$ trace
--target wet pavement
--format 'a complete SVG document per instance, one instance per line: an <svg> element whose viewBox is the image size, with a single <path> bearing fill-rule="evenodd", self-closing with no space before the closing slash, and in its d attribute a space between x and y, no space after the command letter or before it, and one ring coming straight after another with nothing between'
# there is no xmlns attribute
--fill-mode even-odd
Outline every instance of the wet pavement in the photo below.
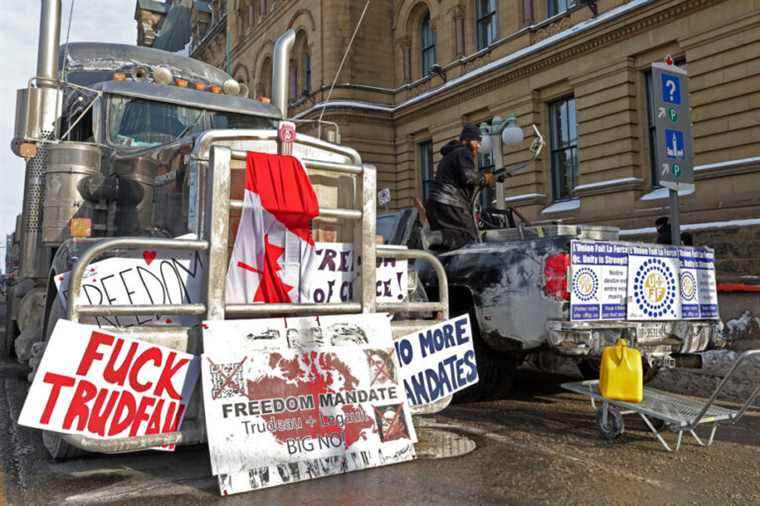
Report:
<svg viewBox="0 0 760 506"><path fill-rule="evenodd" d="M12 504L138 504L142 506L167 503L204 504L216 502L227 504L302 504L334 506L353 504L632 504L737 504L760 503L760 412L754 411L737 426L720 429L713 447L701 448L690 438L679 453L666 453L639 419L626 417L626 431L620 441L610 444L600 438L589 403L583 397L560 390L559 383L576 378L521 370L514 397L485 403L454 405L439 415L418 422L425 439L436 437L454 453L465 450L471 440L478 447L464 456L434 460L428 459L224 498L220 497L210 470L206 446L180 448L173 454L157 452L118 456L95 456L63 463L51 461L45 452L39 432L14 425L26 392L22 367L0 363L0 453L2 459L0 499Z"/></svg>

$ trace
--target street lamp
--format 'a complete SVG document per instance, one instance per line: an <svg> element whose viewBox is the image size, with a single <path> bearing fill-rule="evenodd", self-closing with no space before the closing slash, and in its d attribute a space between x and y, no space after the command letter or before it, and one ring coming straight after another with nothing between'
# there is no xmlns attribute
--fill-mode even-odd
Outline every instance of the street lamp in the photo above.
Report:
<svg viewBox="0 0 760 506"><path fill-rule="evenodd" d="M504 168L503 157L503 145L518 145L522 143L524 139L523 129L518 126L516 115L510 114L506 119L496 116L491 120L490 124L485 122L480 125L480 129L482 136L480 151L491 155L494 165L494 171L498 171ZM496 208L503 210L507 207L504 198L504 189L503 182L496 182Z"/></svg>

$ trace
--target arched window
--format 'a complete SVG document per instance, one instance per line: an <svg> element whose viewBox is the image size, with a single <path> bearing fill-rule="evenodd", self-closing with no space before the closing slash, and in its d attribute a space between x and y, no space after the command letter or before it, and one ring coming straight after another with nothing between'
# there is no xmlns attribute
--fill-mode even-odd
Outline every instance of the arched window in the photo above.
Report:
<svg viewBox="0 0 760 506"><path fill-rule="evenodd" d="M298 87L298 70L297 59L291 58L289 62L289 95L291 100L295 100L299 98Z"/></svg>
<svg viewBox="0 0 760 506"><path fill-rule="evenodd" d="M422 74L425 75L429 73L431 68L436 61L436 35L432 28L430 13L427 11L420 24L420 37L421 59L421 66Z"/></svg>
<svg viewBox="0 0 760 506"><path fill-rule="evenodd" d="M307 33L304 29L300 29L297 33L294 48L294 59L291 76L292 83L291 86L291 98L298 99L305 95L311 94L311 80L312 74L310 48L308 42Z"/></svg>
<svg viewBox="0 0 760 506"><path fill-rule="evenodd" d="M312 78L311 59L310 54L307 48L304 52L302 57L303 75L302 87L302 91L304 95L309 95L311 92L311 76Z"/></svg>
<svg viewBox="0 0 760 506"><path fill-rule="evenodd" d="M272 58L266 57L259 70L259 74L257 82L257 88L256 93L257 97L264 97L271 98L272 88Z"/></svg>

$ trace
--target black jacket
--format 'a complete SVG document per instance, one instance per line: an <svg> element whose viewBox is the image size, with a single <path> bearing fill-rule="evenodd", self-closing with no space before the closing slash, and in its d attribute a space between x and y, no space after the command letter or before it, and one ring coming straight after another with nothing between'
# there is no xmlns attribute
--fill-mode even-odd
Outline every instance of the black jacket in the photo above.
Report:
<svg viewBox="0 0 760 506"><path fill-rule="evenodd" d="M440 162L434 179L430 184L429 200L443 204L463 208L471 212L473 195L482 183L481 176L476 166L472 153L468 147L456 141L451 141L442 148L441 152L444 157Z"/></svg>

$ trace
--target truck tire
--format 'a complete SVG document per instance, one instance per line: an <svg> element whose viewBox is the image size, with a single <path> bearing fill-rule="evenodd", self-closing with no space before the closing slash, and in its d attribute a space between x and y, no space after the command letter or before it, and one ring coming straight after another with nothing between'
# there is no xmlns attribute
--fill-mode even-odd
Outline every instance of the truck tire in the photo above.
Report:
<svg viewBox="0 0 760 506"><path fill-rule="evenodd" d="M71 445L64 441L61 434L48 431L43 431L42 436L44 446L53 459L58 460L66 460L80 457L87 454L85 451ZM41 359L56 323L60 319L65 318L65 311L57 297L51 306L45 336L42 346L35 346L33 357L30 359L29 363L32 368L29 378L31 381L36 373Z"/></svg>
<svg viewBox="0 0 760 506"><path fill-rule="evenodd" d="M510 394L515 380L518 363L517 357L509 354L494 350L487 345L480 335L479 329L474 314L470 313L473 335L473 344L475 352L478 375L478 382L454 395L454 402L474 402L504 398Z"/></svg>

